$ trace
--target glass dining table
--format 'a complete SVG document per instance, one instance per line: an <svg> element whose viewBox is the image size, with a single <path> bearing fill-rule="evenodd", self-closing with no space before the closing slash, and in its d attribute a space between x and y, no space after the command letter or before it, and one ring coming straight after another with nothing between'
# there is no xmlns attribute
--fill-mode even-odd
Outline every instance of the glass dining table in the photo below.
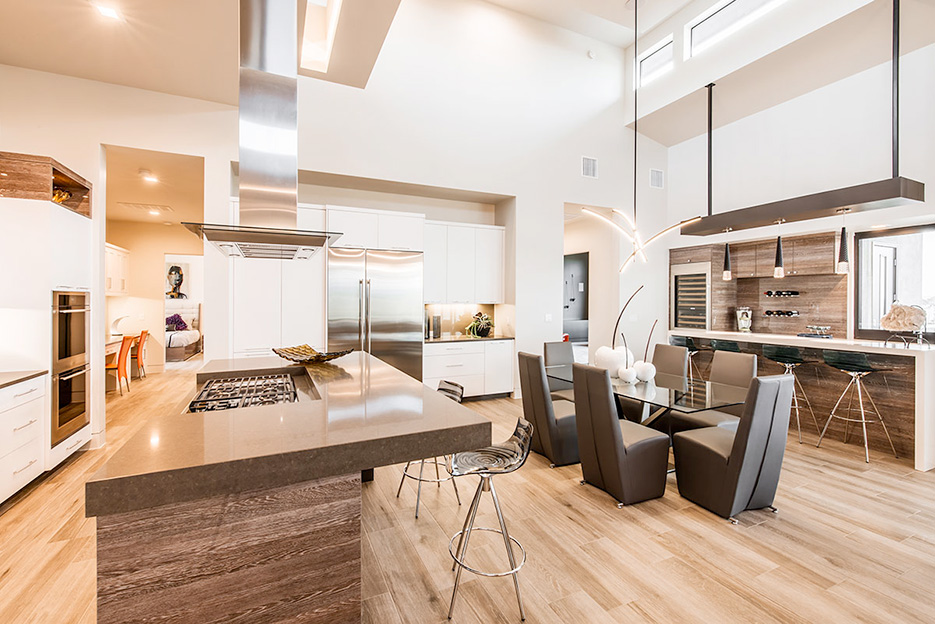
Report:
<svg viewBox="0 0 935 624"><path fill-rule="evenodd" d="M648 382L626 383L617 378L611 378L612 390L616 396L645 403L658 408L644 413L642 424L652 426L656 423L662 425L666 416L671 412L692 413L708 410L714 410L744 404L748 388L704 381L660 373L652 380ZM546 367L547 378L573 383L573 365L556 365Z"/></svg>

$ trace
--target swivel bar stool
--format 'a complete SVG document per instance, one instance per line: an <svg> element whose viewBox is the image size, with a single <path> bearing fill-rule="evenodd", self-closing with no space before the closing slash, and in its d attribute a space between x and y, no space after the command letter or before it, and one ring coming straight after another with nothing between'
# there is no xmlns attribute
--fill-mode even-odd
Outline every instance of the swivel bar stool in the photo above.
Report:
<svg viewBox="0 0 935 624"><path fill-rule="evenodd" d="M454 477L473 475L481 477L461 531L453 535L448 546L449 552L454 561L452 569L457 569L448 618L452 618L463 569L488 578L512 575L521 617L525 621L525 613L517 574L526 562L526 553L519 541L509 535L493 481L493 476L511 473L522 467L529 455L534 425L520 417L511 437L505 442L477 450L452 454L447 466L449 473ZM465 561L472 531L486 531L501 534L506 548L510 569L502 572L486 572L471 567ZM484 491L490 492L499 521L500 529L474 526L481 496ZM512 544L518 547L522 555L521 561L517 563Z"/></svg>
<svg viewBox="0 0 935 624"><path fill-rule="evenodd" d="M407 462L403 472L397 494L398 499L406 478L414 479L418 482L417 499L415 510L415 518L418 520L422 482L434 482L440 488L442 482L451 480L459 507L461 503L457 485L451 475L440 477L439 462L437 457L419 460L419 475L409 474L408 470L413 462ZM455 382L441 380L437 388L438 392L458 403L462 402L464 389L462 385ZM425 464L427 461L435 466L436 478L423 477ZM448 458L446 455L443 459L447 462Z"/></svg>
<svg viewBox="0 0 935 624"><path fill-rule="evenodd" d="M880 422L894 454L898 459L896 451L882 416L869 393L863 385L862 379L873 372L885 372L886 369L878 369L873 367L865 353L824 350L823 355L824 363L847 374L852 378L832 410L821 433L816 447L820 446L822 440L832 420L836 418L845 421L845 443L847 438L849 423L861 423L865 452L865 461L869 464L869 447L867 433L867 423ZM842 416L837 413L838 408L849 391L851 392L850 402L845 412L848 416ZM851 404L856 390L860 418L851 417L853 410ZM864 395L869 401L873 410L864 407ZM878 420L867 420L867 414L876 415Z"/></svg>
<svg viewBox="0 0 935 624"><path fill-rule="evenodd" d="M698 366L693 357L698 354L700 349L696 344L692 337L676 336L669 337L669 345L683 347L688 350L689 362L688 375L690 384L694 384L694 374L696 371L699 381L705 381Z"/></svg>
<svg viewBox="0 0 935 624"><path fill-rule="evenodd" d="M799 366L806 363L799 349L793 346L763 345L763 356L770 360L782 365L785 369L784 374L793 376L794 381L793 404L798 432L798 438L800 445L802 441L799 397L800 395L811 415L816 428L816 432L821 432L809 400L800 382L795 374L795 369Z"/></svg>

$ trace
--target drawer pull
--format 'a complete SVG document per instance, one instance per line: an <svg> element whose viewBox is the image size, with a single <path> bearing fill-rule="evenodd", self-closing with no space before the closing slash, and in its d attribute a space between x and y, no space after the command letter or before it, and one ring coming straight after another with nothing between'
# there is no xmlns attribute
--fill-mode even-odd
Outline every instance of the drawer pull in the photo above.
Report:
<svg viewBox="0 0 935 624"><path fill-rule="evenodd" d="M445 366L449 368L459 367L463 367L465 365L461 364L450 364L448 365Z"/></svg>
<svg viewBox="0 0 935 624"><path fill-rule="evenodd" d="M446 350L453 351L459 351L463 350L463 347L447 347Z"/></svg>
<svg viewBox="0 0 935 624"><path fill-rule="evenodd" d="M18 427L13 428L13 433L15 433L28 427L37 422L38 422L37 419L32 419L27 423Z"/></svg>
<svg viewBox="0 0 935 624"><path fill-rule="evenodd" d="M20 469L13 472L12 475L15 476L31 467L34 464L39 460L33 459L27 465Z"/></svg>
<svg viewBox="0 0 935 624"><path fill-rule="evenodd" d="M18 398L32 393L37 391L39 387L34 387L30 389L30 390L16 394L15 393L14 398Z"/></svg>
<svg viewBox="0 0 935 624"><path fill-rule="evenodd" d="M83 440L78 440L72 445L66 448L66 451L70 451L83 444L87 442Z"/></svg>

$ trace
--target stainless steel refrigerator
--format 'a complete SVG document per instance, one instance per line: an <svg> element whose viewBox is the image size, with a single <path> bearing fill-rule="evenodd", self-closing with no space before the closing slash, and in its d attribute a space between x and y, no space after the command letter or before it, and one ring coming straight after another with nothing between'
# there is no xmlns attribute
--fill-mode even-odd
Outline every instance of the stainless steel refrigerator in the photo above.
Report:
<svg viewBox="0 0 935 624"><path fill-rule="evenodd" d="M423 295L423 253L411 252L346 249L329 249L328 278L328 351L352 349L365 351L417 379L422 380L422 347L424 314Z"/></svg>

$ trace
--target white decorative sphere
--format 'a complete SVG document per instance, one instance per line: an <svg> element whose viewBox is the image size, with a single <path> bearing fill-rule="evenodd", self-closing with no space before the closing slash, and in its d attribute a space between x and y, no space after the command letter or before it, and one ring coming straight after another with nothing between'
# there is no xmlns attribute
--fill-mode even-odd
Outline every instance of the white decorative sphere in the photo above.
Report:
<svg viewBox="0 0 935 624"><path fill-rule="evenodd" d="M623 367L618 370L617 375L622 382L629 384L635 383L637 380L637 374L633 367Z"/></svg>
<svg viewBox="0 0 935 624"><path fill-rule="evenodd" d="M632 365L637 377L640 381L647 382L653 379L656 374L656 369L654 365L647 362L641 361Z"/></svg>
<svg viewBox="0 0 935 624"><path fill-rule="evenodd" d="M623 346L612 349L606 346L601 346L595 353L595 366L609 370L612 377L616 377L620 368L626 368L632 365L634 361L634 356L628 349L624 349Z"/></svg>

